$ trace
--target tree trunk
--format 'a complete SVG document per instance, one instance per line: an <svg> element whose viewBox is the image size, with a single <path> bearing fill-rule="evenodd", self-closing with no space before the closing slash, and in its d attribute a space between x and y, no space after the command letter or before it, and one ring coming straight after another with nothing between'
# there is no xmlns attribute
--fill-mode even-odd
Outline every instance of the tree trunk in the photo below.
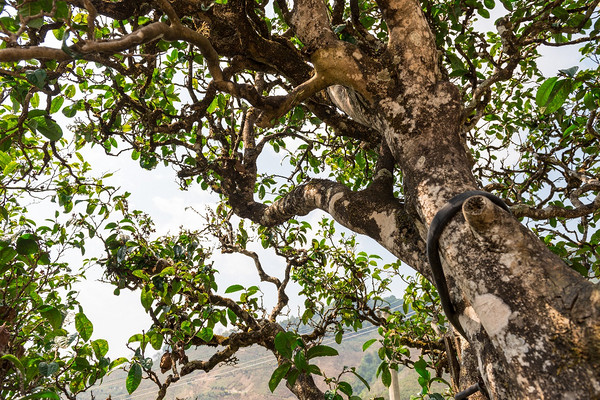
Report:
<svg viewBox="0 0 600 400"><path fill-rule="evenodd" d="M297 379L293 386L286 382L286 385L291 392L300 400L323 400L325 397L324 393L318 388L313 379L311 375L304 374L300 374Z"/></svg>
<svg viewBox="0 0 600 400"><path fill-rule="evenodd" d="M569 268L529 231L511 216L484 197L478 196L467 200L463 206L463 216L457 216L446 228L440 240L440 249L454 304L460 314L460 321L475 354L480 375L492 399L555 398L576 399L597 396L600 391L600 381L597 370L600 365L600 294L597 287ZM416 125L421 127L414 136L402 134L403 126L387 132L388 143L405 174L405 193L418 216L428 226L437 212L454 195L476 188L467 157L458 135L457 112L447 111L421 118Z"/></svg>
<svg viewBox="0 0 600 400"><path fill-rule="evenodd" d="M461 371L464 376L479 376L489 397L496 399L521 399L525 398L560 399L598 398L600 391L600 379L597 371L600 365L600 290L570 268L512 216L483 196L475 196L464 202L462 214L455 216L445 229L440 240L440 252L453 303L475 359L469 365L478 367L477 375L470 371ZM471 171L471 164L460 135L462 108L458 91L448 83L424 86L414 85L410 93L390 82L386 89L387 95L378 98L378 116L369 118L380 129L404 177L405 209L424 241L433 218L449 199L466 191L477 189L477 183ZM398 217L393 215L384 221L376 211L363 217L379 229L380 235L371 235L401 259L406 260L402 248L405 238L398 234L381 234L398 231ZM461 380L461 390L477 382ZM384 243L383 237L394 237L395 244ZM421 270L428 277L431 271Z"/></svg>
<svg viewBox="0 0 600 400"><path fill-rule="evenodd" d="M571 269L513 217L483 197L477 196L464 202L462 215L455 216L444 230L440 240L440 251L453 302L475 358L479 375L490 397L496 399L568 399L597 398L600 390L600 290ZM319 50L313 57L318 74L322 71L326 80L335 81L360 94L372 107L367 108L355 106L354 96L344 96L343 91L336 90L332 100L358 121L368 121L381 132L404 178L405 210L423 240L434 216L451 197L478 188L471 170L471 163L461 136L463 107L460 92L440 75L434 41L417 2L410 0L380 0L379 4L390 29L387 54L368 64L357 51L338 44ZM374 212L362 218L374 221L380 232L398 232L398 218L392 214L386 219ZM348 71L360 70L360 81L343 80L323 65L348 63ZM376 239L394 237L395 245L379 241L405 261L407 255L400 250L405 243L402 235L378 234ZM311 32L306 32L307 43L311 44ZM466 386L477 382L460 382Z"/></svg>

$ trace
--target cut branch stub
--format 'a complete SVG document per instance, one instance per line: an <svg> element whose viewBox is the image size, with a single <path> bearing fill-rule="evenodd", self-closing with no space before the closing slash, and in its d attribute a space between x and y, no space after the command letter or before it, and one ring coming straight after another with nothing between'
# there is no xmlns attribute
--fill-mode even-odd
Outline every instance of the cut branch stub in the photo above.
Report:
<svg viewBox="0 0 600 400"><path fill-rule="evenodd" d="M505 233L517 230L516 225L512 231L511 226L517 224L510 214L506 212L496 205L489 199L483 196L472 196L463 203L462 211L466 221L475 235L480 240L492 248L501 251L506 242L503 237Z"/></svg>
<svg viewBox="0 0 600 400"><path fill-rule="evenodd" d="M473 229L476 232L484 231L494 220L497 212L496 208L492 202L483 196L473 196L465 201L463 205L463 213L467 222Z"/></svg>

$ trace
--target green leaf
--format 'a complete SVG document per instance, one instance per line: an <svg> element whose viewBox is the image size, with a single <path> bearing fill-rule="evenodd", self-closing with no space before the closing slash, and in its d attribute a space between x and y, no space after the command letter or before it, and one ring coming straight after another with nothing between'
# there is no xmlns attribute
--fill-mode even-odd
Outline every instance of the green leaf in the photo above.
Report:
<svg viewBox="0 0 600 400"><path fill-rule="evenodd" d="M237 320L237 316L232 310L228 308L227 311L227 315L231 323L235 324Z"/></svg>
<svg viewBox="0 0 600 400"><path fill-rule="evenodd" d="M536 94L536 104L540 107L545 106L548 101L551 92L559 77L552 77L543 82L539 88Z"/></svg>
<svg viewBox="0 0 600 400"><path fill-rule="evenodd" d="M159 276L163 277L171 275L175 275L175 268L172 266L170 266L165 268L160 272Z"/></svg>
<svg viewBox="0 0 600 400"><path fill-rule="evenodd" d="M231 293L242 290L244 290L244 288L243 286L238 284L234 284L234 285L229 286L225 291L226 294Z"/></svg>
<svg viewBox="0 0 600 400"><path fill-rule="evenodd" d="M91 342L92 346L92 347L97 358L99 360L104 357L107 353L109 349L109 345L107 341L103 339L98 339Z"/></svg>
<svg viewBox="0 0 600 400"><path fill-rule="evenodd" d="M500 0L504 7L509 11L513 11L514 9L512 2L515 0Z"/></svg>
<svg viewBox="0 0 600 400"><path fill-rule="evenodd" d="M26 74L26 80L40 89L43 89L44 86L46 81L47 75L46 71L42 69L38 69L34 71L28 71Z"/></svg>
<svg viewBox="0 0 600 400"><path fill-rule="evenodd" d="M17 253L21 255L29 255L37 253L39 251L39 247L36 240L36 236L32 234L24 234L17 239L16 248Z"/></svg>
<svg viewBox="0 0 600 400"><path fill-rule="evenodd" d="M337 332L335 336L335 341L338 345L339 344L342 342L343 336L343 331L341 330Z"/></svg>
<svg viewBox="0 0 600 400"><path fill-rule="evenodd" d="M377 339L371 339L369 340L363 344L362 349L364 351L366 351L371 345L377 341Z"/></svg>
<svg viewBox="0 0 600 400"><path fill-rule="evenodd" d="M484 0L484 4L487 8L491 9L495 8L495 0Z"/></svg>
<svg viewBox="0 0 600 400"><path fill-rule="evenodd" d="M213 337L214 336L213 329L209 327L204 327L206 328L202 328L198 333L197 336L206 342L209 342Z"/></svg>
<svg viewBox="0 0 600 400"><path fill-rule="evenodd" d="M20 371L23 376L25 375L25 370L23 366L23 365L18 358L11 354L6 354L1 357L0 356L0 360L5 360L9 361Z"/></svg>
<svg viewBox="0 0 600 400"><path fill-rule="evenodd" d="M591 92L587 92L584 96L584 97L583 101L585 106L590 110L594 110L598 108L597 103L592 93Z"/></svg>
<svg viewBox="0 0 600 400"><path fill-rule="evenodd" d="M132 273L132 275L142 279L145 281L150 281L150 278L143 270L139 269L138 270L134 270Z"/></svg>
<svg viewBox="0 0 600 400"><path fill-rule="evenodd" d="M277 387L283 378L287 373L291 367L291 363L287 362L278 367L273 373L270 378L268 383L270 391L273 392Z"/></svg>
<svg viewBox="0 0 600 400"><path fill-rule="evenodd" d="M298 351L294 356L294 363L296 367L297 368L302 372L304 372L308 370L308 364L305 355L303 351Z"/></svg>
<svg viewBox="0 0 600 400"><path fill-rule="evenodd" d="M536 96L536 102L540 107L540 111L544 114L550 114L559 109L568 97L573 88L571 80L567 79L563 79L552 82L555 78L551 78L541 85Z"/></svg>
<svg viewBox="0 0 600 400"><path fill-rule="evenodd" d="M10 268L10 263L15 257L18 253L11 247L5 247L0 250L0 266L3 266L3 268L0 268L0 274L4 272L6 269Z"/></svg>
<svg viewBox="0 0 600 400"><path fill-rule="evenodd" d="M466 69L465 65L459 57L453 53L447 53L447 56L449 60L452 67L453 71L465 71Z"/></svg>
<svg viewBox="0 0 600 400"><path fill-rule="evenodd" d="M77 331L81 336L84 342L90 339L93 332L93 326L91 322L84 313L80 312L75 315L75 327Z"/></svg>
<svg viewBox="0 0 600 400"><path fill-rule="evenodd" d="M12 161L6 165L3 170L3 174L6 176L10 176L13 172L19 165L17 162L13 161Z"/></svg>
<svg viewBox="0 0 600 400"><path fill-rule="evenodd" d="M345 382L339 382L338 387L338 388L340 391L348 396L352 396L353 390L352 391L352 387L349 383Z"/></svg>
<svg viewBox="0 0 600 400"><path fill-rule="evenodd" d="M387 364L385 364L382 368L382 376L381 378L383 383L385 387L389 387L391 384L391 373L389 368Z"/></svg>
<svg viewBox="0 0 600 400"><path fill-rule="evenodd" d="M55 14L55 18L58 19L67 19L69 15L69 8L66 2L67 1L58 1L56 5L57 9Z"/></svg>
<svg viewBox="0 0 600 400"><path fill-rule="evenodd" d="M569 18L569 14L568 11L561 7L557 7L552 10L552 14L554 14L554 15L562 20L566 20Z"/></svg>
<svg viewBox="0 0 600 400"><path fill-rule="evenodd" d="M76 89L74 85L69 85L65 90L65 92L64 92L67 97L70 98L74 97L76 93Z"/></svg>
<svg viewBox="0 0 600 400"><path fill-rule="evenodd" d="M293 368L288 372L286 380L291 387L292 386L294 385L300 373L301 372L297 369Z"/></svg>
<svg viewBox="0 0 600 400"><path fill-rule="evenodd" d="M11 162L12 160L11 156L9 154L2 151L0 151L0 167L3 168ZM5 219L8 219L6 215ZM2 209L4 209L5 210L3 206Z"/></svg>
<svg viewBox="0 0 600 400"><path fill-rule="evenodd" d="M162 347L163 341L163 337L162 335L158 333L154 333L154 334L150 336L150 343L155 350L160 350Z"/></svg>
<svg viewBox="0 0 600 400"><path fill-rule="evenodd" d="M191 335L192 329L191 322L187 320L186 320L182 322L180 326L181 331L185 333L187 335Z"/></svg>
<svg viewBox="0 0 600 400"><path fill-rule="evenodd" d="M111 361L108 367L108 370L112 370L128 361L127 358L123 357L120 357L116 359L112 361Z"/></svg>
<svg viewBox="0 0 600 400"><path fill-rule="evenodd" d="M478 8L477 10L478 14L487 19L488 18L490 18L490 14L488 10L484 8Z"/></svg>
<svg viewBox="0 0 600 400"><path fill-rule="evenodd" d="M70 118L74 117L76 115L77 111L78 110L74 107L76 106L67 106L62 109L62 113L65 117Z"/></svg>
<svg viewBox="0 0 600 400"><path fill-rule="evenodd" d="M322 376L323 374L322 372L317 365L311 364L312 365L308 365L307 368L308 373Z"/></svg>
<svg viewBox="0 0 600 400"><path fill-rule="evenodd" d="M276 349L279 354L288 359L292 359L292 350L291 343L288 336L286 332L279 332L276 336L274 340L274 344Z"/></svg>
<svg viewBox="0 0 600 400"><path fill-rule="evenodd" d="M38 399L46 399L61 400L59 396L55 393L50 391L45 391L41 392L38 392L31 394L28 395L19 399L19 400Z"/></svg>
<svg viewBox="0 0 600 400"><path fill-rule="evenodd" d="M428 391L429 381L423 377L421 376L418 377L418 382L419 384L422 388L422 394L426 394Z"/></svg>
<svg viewBox="0 0 600 400"><path fill-rule="evenodd" d="M60 110L64 102L64 97L62 96L58 96L53 99L51 103L50 114L56 113L56 112Z"/></svg>
<svg viewBox="0 0 600 400"><path fill-rule="evenodd" d="M544 109L543 107L541 111L545 114L550 114L558 110L563 104L570 94L572 90L572 85L570 80L560 80L554 87L550 95L549 100Z"/></svg>
<svg viewBox="0 0 600 400"><path fill-rule="evenodd" d="M586 16L582 14L575 14L570 17L567 22L567 25L573 27L579 27L591 24L589 20L586 24Z"/></svg>
<svg viewBox="0 0 600 400"><path fill-rule="evenodd" d="M318 345L311 347L307 352L307 359L311 359L315 357L332 356L336 356L339 354L337 350L331 347L323 345Z"/></svg>
<svg viewBox="0 0 600 400"><path fill-rule="evenodd" d="M141 303L146 311L148 311L152 305L153 299L152 292L148 286L146 285L143 289L142 287L141 296Z"/></svg>
<svg viewBox="0 0 600 400"><path fill-rule="evenodd" d="M214 112L216 109L218 105L218 101L216 97L212 100L212 101L210 105L208 107L206 111L206 112L210 114Z"/></svg>
<svg viewBox="0 0 600 400"><path fill-rule="evenodd" d="M123 364L129 360L125 359L127 358L121 357L117 359L112 361L109 366L109 370L112 370L117 367Z"/></svg>
<svg viewBox="0 0 600 400"><path fill-rule="evenodd" d="M48 362L43 361L38 364L38 370L43 376L48 377L55 373L58 369L59 367L58 363L54 362L46 363Z"/></svg>
<svg viewBox="0 0 600 400"><path fill-rule="evenodd" d="M414 363L414 367L416 372L421 376L427 379L428 381L430 377L430 373L427 369L427 364L425 360L421 357L418 361Z"/></svg>
<svg viewBox="0 0 600 400"><path fill-rule="evenodd" d="M139 334L134 334L128 339L128 343L140 342L145 341L145 335Z"/></svg>
<svg viewBox="0 0 600 400"><path fill-rule="evenodd" d="M38 125L36 125L34 129L52 141L57 141L63 136L63 132L61 127L48 116L42 117L37 117L32 120Z"/></svg>
<svg viewBox="0 0 600 400"><path fill-rule="evenodd" d="M140 363L133 363L128 373L126 381L126 388L129 394L132 394L138 387L141 381L142 375L142 369Z"/></svg>
<svg viewBox="0 0 600 400"><path fill-rule="evenodd" d="M41 306L43 307L39 310L42 317L49 321L53 329L60 329L62 325L64 319L62 313L57 309L53 306Z"/></svg>

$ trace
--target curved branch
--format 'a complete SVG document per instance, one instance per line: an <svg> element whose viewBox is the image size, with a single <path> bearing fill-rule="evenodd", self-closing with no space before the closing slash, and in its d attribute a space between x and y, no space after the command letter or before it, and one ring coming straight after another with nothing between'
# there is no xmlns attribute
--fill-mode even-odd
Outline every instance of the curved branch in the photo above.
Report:
<svg viewBox="0 0 600 400"><path fill-rule="evenodd" d="M564 208L551 205L541 209L521 204L512 206L511 210L516 217L526 217L538 220L553 218L566 218L570 219L582 217L594 213L600 209L600 193L595 197L593 201L587 204L583 204L578 197L589 191L600 191L600 183L596 182L583 185L582 187L572 193L570 197L571 202L576 207L572 208Z"/></svg>
<svg viewBox="0 0 600 400"><path fill-rule="evenodd" d="M265 334L262 330L256 330L256 331L233 334L228 338L227 345L224 349L215 353L207 361L197 360L189 361L182 366L181 371L181 376L184 376L198 370L202 370L208 372L221 363L230 359L237 351L240 347L248 347L254 344L263 342Z"/></svg>
<svg viewBox="0 0 600 400"><path fill-rule="evenodd" d="M81 55L100 53L116 53L162 38L169 41L184 40L199 48L207 63L209 71L216 81L223 81L223 73L219 65L219 56L207 38L199 33L189 28L178 25L170 26L161 22L154 22L120 38L103 42L89 41L84 41L74 45L74 50ZM0 50L0 61L5 62L18 61L32 59L53 59L62 61L74 59L62 50L45 47L31 47L29 48L9 48Z"/></svg>
<svg viewBox="0 0 600 400"><path fill-rule="evenodd" d="M177 26L181 26L181 21L178 16L177 14L171 5L169 0L157 0L161 8L167 15L169 19L172 24Z"/></svg>
<svg viewBox="0 0 600 400"><path fill-rule="evenodd" d="M326 79L318 73L315 76L294 88L287 96L277 97L274 96L267 98L272 105L267 106L263 112L258 117L256 121L256 125L263 128L270 126L272 121L283 115L298 104L324 89L328 86Z"/></svg>
<svg viewBox="0 0 600 400"><path fill-rule="evenodd" d="M501 39L504 53L508 55L508 59L504 62L498 62L499 65L507 64L502 68L498 67L494 70L493 74L478 85L473 94L471 102L465 108L463 112L463 119L470 117L473 112L479 107L481 103L486 104L489 100L486 94L495 83L506 80L512 77L514 71L519 64L521 57L516 43L517 39L512 29L512 25L508 17L499 19L496 23L496 27ZM470 124L475 124L479 118L475 117Z"/></svg>
<svg viewBox="0 0 600 400"><path fill-rule="evenodd" d="M0 49L0 62L15 62L32 59L45 60L52 59L60 62L73 59L69 55L60 49L57 49L44 46L36 46L38 47L18 48L10 48Z"/></svg>
<svg viewBox="0 0 600 400"><path fill-rule="evenodd" d="M317 179L295 188L285 196L268 205L254 201L251 193L228 193L233 210L238 216L249 219L264 226L274 226L282 223L295 216L303 216L316 209L323 210L342 225L358 233L367 235L378 242L393 254L409 265L427 276L430 275L424 256L425 245L415 226L412 218L405 209L403 203L394 197L389 189L390 171L382 168L375 178L373 184L364 190L355 192L339 182Z"/></svg>

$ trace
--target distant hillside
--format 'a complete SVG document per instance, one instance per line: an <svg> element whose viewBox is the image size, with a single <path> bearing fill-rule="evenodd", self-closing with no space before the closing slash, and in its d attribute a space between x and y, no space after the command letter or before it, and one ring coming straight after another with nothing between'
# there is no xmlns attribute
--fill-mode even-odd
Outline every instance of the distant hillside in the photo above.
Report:
<svg viewBox="0 0 600 400"><path fill-rule="evenodd" d="M272 373L277 366L274 355L258 345L239 351L236 355L238 359L236 365L222 366L208 373L198 372L187 376L170 386L167 392L166 400L229 400L240 399L249 400L296 399L282 381L275 393L271 393L268 387L268 381ZM317 363L327 376L336 376L342 371L343 366L354 367L371 386L371 392L354 376L348 373L344 379L353 386L354 393L364 399L381 396L388 400L388 391L374 374L380 362L377 353L378 348L375 343L365 352L361 351L364 341L378 337L377 330L374 326L367 326L357 332L348 332L341 344L337 345L332 338L326 339L323 343L338 349L340 355L336 357L321 357ZM125 389L125 380L126 374L122 371L117 371L106 378L102 384L97 386L89 393L78 397L78 399L92 399L92 393L95 400L104 400L111 396L112 400L154 399L156 395L157 385L145 379L133 395L128 395ZM403 400L420 392L416 372L407 368L401 368L399 378ZM189 359L208 359L214 350L206 347L188 351ZM328 389L316 375L315 380L323 390ZM157 372L162 378L167 376ZM158 359L155 364L158 368Z"/></svg>

